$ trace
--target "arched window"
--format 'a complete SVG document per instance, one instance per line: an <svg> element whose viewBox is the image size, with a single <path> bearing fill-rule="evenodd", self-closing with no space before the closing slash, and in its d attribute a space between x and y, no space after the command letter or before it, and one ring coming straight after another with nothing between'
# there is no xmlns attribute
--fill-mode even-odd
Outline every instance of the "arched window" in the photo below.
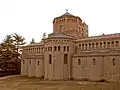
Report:
<svg viewBox="0 0 120 90"><path fill-rule="evenodd" d="M94 48L94 43L92 43L92 48Z"/></svg>
<svg viewBox="0 0 120 90"><path fill-rule="evenodd" d="M49 54L49 64L52 64L52 56L53 55Z"/></svg>
<svg viewBox="0 0 120 90"><path fill-rule="evenodd" d="M107 48L110 48L110 42L107 43Z"/></svg>
<svg viewBox="0 0 120 90"><path fill-rule="evenodd" d="M85 44L85 49L87 49L87 44Z"/></svg>
<svg viewBox="0 0 120 90"><path fill-rule="evenodd" d="M67 50L69 53L69 47L68 45Z"/></svg>
<svg viewBox="0 0 120 90"><path fill-rule="evenodd" d="M118 47L119 46L119 42L117 40L116 42L116 47Z"/></svg>
<svg viewBox="0 0 120 90"><path fill-rule="evenodd" d="M57 47L55 45L54 47L54 51L57 51Z"/></svg>
<svg viewBox="0 0 120 90"><path fill-rule="evenodd" d="M40 63L39 59L37 62L37 65L41 64Z"/></svg>
<svg viewBox="0 0 120 90"><path fill-rule="evenodd" d="M96 62L94 58L93 61L93 65L96 65Z"/></svg>
<svg viewBox="0 0 120 90"><path fill-rule="evenodd" d="M82 49L84 49L84 44L82 44Z"/></svg>
<svg viewBox="0 0 120 90"><path fill-rule="evenodd" d="M98 43L96 43L96 48L98 48Z"/></svg>
<svg viewBox="0 0 120 90"><path fill-rule="evenodd" d="M60 51L60 46L58 46L58 51Z"/></svg>
<svg viewBox="0 0 120 90"><path fill-rule="evenodd" d="M89 43L89 47L91 50L91 43Z"/></svg>
<svg viewBox="0 0 120 90"><path fill-rule="evenodd" d="M78 65L81 65L81 61L82 60L78 59Z"/></svg>
<svg viewBox="0 0 120 90"><path fill-rule="evenodd" d="M114 67L115 65L115 59L114 57L112 61L113 65Z"/></svg>
<svg viewBox="0 0 120 90"><path fill-rule="evenodd" d="M106 42L104 42L104 49L106 46Z"/></svg>
<svg viewBox="0 0 120 90"><path fill-rule="evenodd" d="M114 42L111 42L112 49L114 46Z"/></svg>
<svg viewBox="0 0 120 90"><path fill-rule="evenodd" d="M29 60L29 64L31 64L31 60Z"/></svg>
<svg viewBox="0 0 120 90"><path fill-rule="evenodd" d="M102 48L102 42L100 42L100 48Z"/></svg>
<svg viewBox="0 0 120 90"><path fill-rule="evenodd" d="M79 44L79 48L81 49L81 44Z"/></svg>
<svg viewBox="0 0 120 90"><path fill-rule="evenodd" d="M43 51L43 46L41 51L42 53Z"/></svg>
<svg viewBox="0 0 120 90"><path fill-rule="evenodd" d="M114 42L111 43L114 44Z"/></svg>
<svg viewBox="0 0 120 90"><path fill-rule="evenodd" d="M68 54L65 54L64 57L64 64L67 64L68 62Z"/></svg>
<svg viewBox="0 0 120 90"><path fill-rule="evenodd" d="M66 51L66 46L64 46L64 51Z"/></svg>
<svg viewBox="0 0 120 90"><path fill-rule="evenodd" d="M52 51L52 47L50 47L50 51Z"/></svg>

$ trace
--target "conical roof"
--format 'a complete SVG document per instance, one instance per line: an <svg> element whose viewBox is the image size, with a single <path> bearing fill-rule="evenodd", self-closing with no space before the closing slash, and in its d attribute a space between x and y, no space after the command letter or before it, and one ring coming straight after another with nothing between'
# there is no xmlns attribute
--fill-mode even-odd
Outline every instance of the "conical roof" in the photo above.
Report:
<svg viewBox="0 0 120 90"><path fill-rule="evenodd" d="M58 17L54 18L53 22L56 20L54 19L65 17L65 16L72 17L76 17L80 19L82 21L80 18L80 17L72 15L72 14L67 11L64 13L64 14Z"/></svg>
<svg viewBox="0 0 120 90"><path fill-rule="evenodd" d="M67 12L66 13L60 16L60 17L63 16L75 16Z"/></svg>

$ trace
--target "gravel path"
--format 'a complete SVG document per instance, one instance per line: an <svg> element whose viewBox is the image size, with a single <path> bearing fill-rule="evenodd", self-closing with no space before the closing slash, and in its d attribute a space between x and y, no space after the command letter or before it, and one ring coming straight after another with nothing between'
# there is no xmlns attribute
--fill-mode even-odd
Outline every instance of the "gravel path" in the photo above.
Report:
<svg viewBox="0 0 120 90"><path fill-rule="evenodd" d="M19 75L14 75L10 76L2 77L0 79L0 90L120 90L120 83L92 83L88 82L72 81L41 81L40 79L34 78L22 77Z"/></svg>

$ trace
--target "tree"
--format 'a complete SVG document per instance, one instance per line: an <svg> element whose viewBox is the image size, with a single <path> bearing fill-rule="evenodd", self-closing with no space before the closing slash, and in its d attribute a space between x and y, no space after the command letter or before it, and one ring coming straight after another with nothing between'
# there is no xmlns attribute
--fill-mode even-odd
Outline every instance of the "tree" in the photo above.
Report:
<svg viewBox="0 0 120 90"><path fill-rule="evenodd" d="M13 36L14 45L16 46L17 58L19 55L18 51L20 48L20 46L25 44L24 39L25 41L24 37L23 37L16 33L14 33Z"/></svg>
<svg viewBox="0 0 120 90"><path fill-rule="evenodd" d="M11 53L14 53L15 45L13 44L13 40L11 35L7 35L1 44L1 49L0 50L1 54L4 58L6 60L10 59L10 57L11 59L13 54Z"/></svg>
<svg viewBox="0 0 120 90"><path fill-rule="evenodd" d="M25 44L24 39L25 41L24 37L23 37L16 33L13 34L9 35L7 35L1 44L0 49L0 56L2 59L2 65L0 62L0 66L4 69L8 69L8 68L12 69L16 69L17 72L20 72L20 62L21 64L19 56L20 55L18 51L20 47L20 46Z"/></svg>
<svg viewBox="0 0 120 90"><path fill-rule="evenodd" d="M8 63L10 60L11 59L12 59L14 51L15 46L14 46L13 42L12 37L11 35L7 35L1 44L0 53L2 59L1 64L2 62L1 66L3 69L7 69L8 65Z"/></svg>
<svg viewBox="0 0 120 90"><path fill-rule="evenodd" d="M14 42L13 42L16 48L15 50L16 52L15 57L10 60L14 61L17 71L18 72L20 72L20 64L21 64L19 56L20 56L20 53L18 52L20 48L20 46L25 44L24 39L25 41L24 37L19 35L20 34L14 33L13 35L12 33L13 39Z"/></svg>

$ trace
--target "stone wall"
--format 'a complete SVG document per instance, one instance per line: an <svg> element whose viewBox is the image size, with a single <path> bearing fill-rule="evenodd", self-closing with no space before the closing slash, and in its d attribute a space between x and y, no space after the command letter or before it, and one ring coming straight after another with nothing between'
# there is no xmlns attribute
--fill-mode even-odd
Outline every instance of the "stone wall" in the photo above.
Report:
<svg viewBox="0 0 120 90"><path fill-rule="evenodd" d="M119 55L115 56L111 55L112 56L105 56L104 59L104 78L110 81L120 81L120 55L118 56Z"/></svg>
<svg viewBox="0 0 120 90"><path fill-rule="evenodd" d="M85 57L74 57L73 60L73 79L78 80L86 78L86 79L91 80L98 80L102 79L103 73L103 63L102 59L103 61L102 57L98 56L100 57L89 57L83 56Z"/></svg>
<svg viewBox="0 0 120 90"><path fill-rule="evenodd" d="M120 79L120 68L119 70L120 66L119 67L120 62L119 60L120 56L119 51L111 51L107 52L103 52L105 53L98 52L100 53L96 52L92 53L93 52L89 53L85 54L86 53L82 54L82 53L78 55L75 55L73 58L73 79L78 80L85 78L89 80L98 81L103 80L103 79L107 81L119 81Z"/></svg>
<svg viewBox="0 0 120 90"><path fill-rule="evenodd" d="M74 53L73 43L70 39L62 38L53 38L51 39L46 39L45 42L45 52L44 56L45 60L44 58L45 62L45 79L54 80L66 80L70 79L71 65L72 57L73 51ZM51 64L50 61L50 54L51 56ZM65 60L66 57L66 62Z"/></svg>
<svg viewBox="0 0 120 90"><path fill-rule="evenodd" d="M24 76L28 75L28 63L27 59L22 59L21 62L21 75Z"/></svg>
<svg viewBox="0 0 120 90"><path fill-rule="evenodd" d="M23 51L21 63L21 75L24 76L26 75L30 77L44 77L44 45L42 44L43 45L39 44L33 44L23 47Z"/></svg>

